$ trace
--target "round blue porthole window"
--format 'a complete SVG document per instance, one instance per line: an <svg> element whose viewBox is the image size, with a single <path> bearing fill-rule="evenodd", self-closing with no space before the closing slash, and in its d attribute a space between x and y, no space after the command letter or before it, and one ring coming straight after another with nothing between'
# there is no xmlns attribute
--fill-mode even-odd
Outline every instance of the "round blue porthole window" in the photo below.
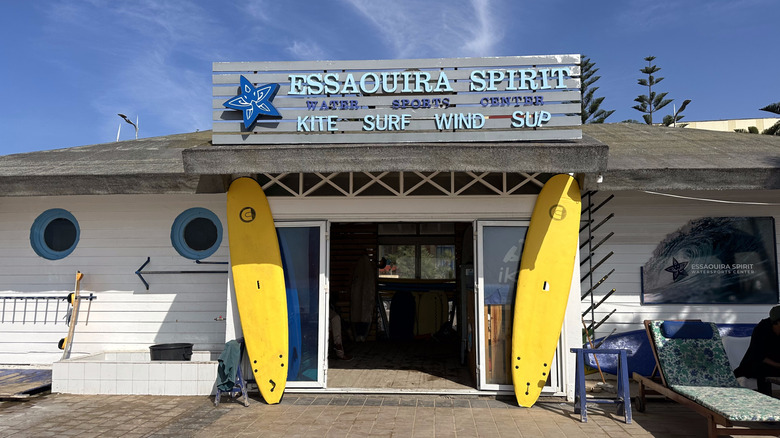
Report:
<svg viewBox="0 0 780 438"><path fill-rule="evenodd" d="M61 259L67 256L74 250L78 243L80 235L80 231L78 222L74 216L66 210L57 208L48 210L44 212L35 219L30 231L30 240L33 250L40 256L49 260L56 260Z"/></svg>
<svg viewBox="0 0 780 438"><path fill-rule="evenodd" d="M209 257L219 248L222 238L222 226L220 221L214 213L204 208L191 208L180 214L175 220L171 229L171 241L173 246L180 255L188 259L199 260Z"/></svg>

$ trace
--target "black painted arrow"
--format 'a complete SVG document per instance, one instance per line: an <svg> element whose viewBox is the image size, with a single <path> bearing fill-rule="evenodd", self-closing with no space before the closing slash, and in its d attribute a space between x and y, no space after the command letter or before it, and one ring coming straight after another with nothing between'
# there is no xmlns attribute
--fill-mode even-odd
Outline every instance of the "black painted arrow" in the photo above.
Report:
<svg viewBox="0 0 780 438"><path fill-rule="evenodd" d="M143 273L148 275L151 274L225 274L229 271L193 270L194 271L186 270L182 270L180 271L144 271ZM150 286L141 273L144 268L150 263L150 257L147 257L147 259L135 273L141 280L145 286L148 291ZM200 263L204 263L206 262L201 262L197 261Z"/></svg>
<svg viewBox="0 0 780 438"><path fill-rule="evenodd" d="M228 262L223 262L209 261L195 260L195 263L198 264L216 264L227 265L230 263Z"/></svg>

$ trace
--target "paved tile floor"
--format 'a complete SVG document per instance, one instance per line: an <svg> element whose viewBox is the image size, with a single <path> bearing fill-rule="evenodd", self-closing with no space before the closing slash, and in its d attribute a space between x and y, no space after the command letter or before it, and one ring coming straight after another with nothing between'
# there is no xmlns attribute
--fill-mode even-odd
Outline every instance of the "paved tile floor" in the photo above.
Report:
<svg viewBox="0 0 780 438"><path fill-rule="evenodd" d="M668 401L650 401L644 414L634 410L632 424L625 424L623 418L616 415L612 405L588 405L588 423L581 423L578 415L574 414L572 404L558 400L541 402L529 409L517 407L512 397L389 395L385 396L286 394L281 404L270 406L253 396L249 408L232 399L226 399L216 408L211 397L125 396L96 396L49 394L20 401L0 401L0 437L45 437L49 436L106 437L433 437L706 437L706 423L702 417L679 405Z"/></svg>

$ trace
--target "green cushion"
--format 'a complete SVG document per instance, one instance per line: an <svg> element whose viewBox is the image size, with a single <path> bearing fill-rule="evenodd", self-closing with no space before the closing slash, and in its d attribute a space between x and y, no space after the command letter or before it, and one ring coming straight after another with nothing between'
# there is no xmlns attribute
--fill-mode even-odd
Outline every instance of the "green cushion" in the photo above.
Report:
<svg viewBox="0 0 780 438"><path fill-rule="evenodd" d="M702 323L710 326L710 338L704 338L700 336L692 338L677 336L673 338L666 337L662 329L663 321L650 321L650 332L656 346L660 368L667 383L670 387L674 385L693 386L740 387L731 369L730 364L716 325L712 323Z"/></svg>
<svg viewBox="0 0 780 438"><path fill-rule="evenodd" d="M731 421L755 421L759 422L780 421L780 400L757 392L748 388L685 386L670 386L671 389L720 414Z"/></svg>

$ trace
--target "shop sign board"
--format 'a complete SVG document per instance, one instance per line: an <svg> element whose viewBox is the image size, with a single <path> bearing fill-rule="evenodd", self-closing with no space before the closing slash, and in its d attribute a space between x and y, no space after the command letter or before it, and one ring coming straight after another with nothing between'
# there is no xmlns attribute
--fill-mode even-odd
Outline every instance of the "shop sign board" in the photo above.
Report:
<svg viewBox="0 0 780 438"><path fill-rule="evenodd" d="M217 62L213 66L213 144L290 144L476 142L499 142L580 139L581 135L580 123L580 55L547 55L547 56L359 61L241 62Z"/></svg>

